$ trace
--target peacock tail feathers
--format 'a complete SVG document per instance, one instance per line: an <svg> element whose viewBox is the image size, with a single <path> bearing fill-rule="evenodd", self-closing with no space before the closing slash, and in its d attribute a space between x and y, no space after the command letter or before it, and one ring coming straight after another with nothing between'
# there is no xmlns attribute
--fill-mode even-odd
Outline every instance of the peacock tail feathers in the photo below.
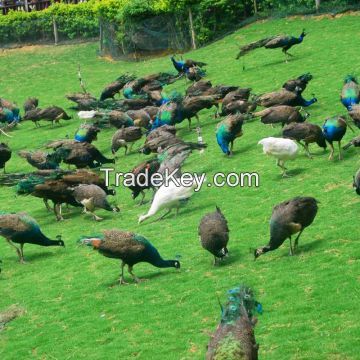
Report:
<svg viewBox="0 0 360 360"><path fill-rule="evenodd" d="M237 56L236 59L238 59L251 51L264 46L267 43L277 37L275 36L269 36L271 37L264 38L246 45L242 46L240 49L240 51Z"/></svg>
<svg viewBox="0 0 360 360"><path fill-rule="evenodd" d="M228 332L226 336L222 339L220 340L217 348L213 358L215 360L231 360L244 359L245 357L245 351L244 351L241 343L237 340L232 332Z"/></svg>
<svg viewBox="0 0 360 360"><path fill-rule="evenodd" d="M18 195L27 195L32 193L35 189L36 185L45 183L45 179L44 177L32 175L27 178L22 180L15 186L15 190Z"/></svg>
<svg viewBox="0 0 360 360"><path fill-rule="evenodd" d="M257 302L251 289L245 285L241 285L228 291L228 301L226 305L221 307L222 311L221 318L221 324L234 324L238 318L245 315L250 319L253 317L253 312L256 310L261 313L262 312L262 308L261 304ZM244 315L244 311L246 312Z"/></svg>

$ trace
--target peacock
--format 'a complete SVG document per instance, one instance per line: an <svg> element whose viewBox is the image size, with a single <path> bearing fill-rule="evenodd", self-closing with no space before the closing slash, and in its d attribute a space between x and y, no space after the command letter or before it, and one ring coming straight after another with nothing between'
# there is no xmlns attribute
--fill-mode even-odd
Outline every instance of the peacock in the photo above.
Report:
<svg viewBox="0 0 360 360"><path fill-rule="evenodd" d="M338 142L339 150L339 160L343 159L342 158L341 147L341 141L345 134L347 129L347 123L344 117L340 116L327 119L325 121L322 128L324 137L330 145L331 151L329 156L329 160L333 160L334 156L334 149L333 142L336 141Z"/></svg>
<svg viewBox="0 0 360 360"><path fill-rule="evenodd" d="M283 88L289 91L294 92L301 94L306 88L309 82L312 80L313 76L309 73L304 73L306 74L301 75L297 78L293 79L291 79L285 82L282 87Z"/></svg>
<svg viewBox="0 0 360 360"><path fill-rule="evenodd" d="M13 124L17 124L21 119L21 117L14 114L15 113L11 110L3 107L2 109L0 106L0 123Z"/></svg>
<svg viewBox="0 0 360 360"><path fill-rule="evenodd" d="M177 260L164 260L161 256L156 248L143 236L132 232L123 231L116 229L105 230L100 234L84 237L79 241L85 245L92 246L94 250L98 250L103 256L121 260L121 273L119 281L120 284L126 284L124 277L124 268L126 264L128 267L128 271L136 283L140 283L140 279L136 277L132 270L135 264L142 262L146 262L159 268L168 268L173 267L179 270L180 266L180 262Z"/></svg>
<svg viewBox="0 0 360 360"><path fill-rule="evenodd" d="M285 161L294 159L297 157L299 149L297 145L293 140L289 139L285 139L272 137L268 137L261 140L257 143L263 146L263 150L264 154L268 155L273 156L277 159L277 164L282 170L282 176L284 177L288 176L286 173L287 168L285 166Z"/></svg>
<svg viewBox="0 0 360 360"><path fill-rule="evenodd" d="M296 91L296 92L289 91L285 89L281 89L283 90L267 93L260 96L256 99L258 105L266 107L281 105L298 106L307 107L317 102L316 96L309 100L305 100L302 96L300 92Z"/></svg>
<svg viewBox="0 0 360 360"><path fill-rule="evenodd" d="M134 80L137 76L130 74L124 74L119 77L116 80L105 87L100 96L100 101L103 101L110 98L113 99L115 95L119 93L125 85L127 83L130 81Z"/></svg>
<svg viewBox="0 0 360 360"><path fill-rule="evenodd" d="M306 153L309 158L313 158L312 157L309 150L308 145L315 142L318 146L323 148L325 150L327 146L321 127L315 124L305 122L301 123L293 123L289 124L283 128L282 134L284 138L288 138L297 141L300 145L304 147Z"/></svg>
<svg viewBox="0 0 360 360"><path fill-rule="evenodd" d="M0 121L3 116L2 113L4 112L6 113L5 118L8 123L14 122L17 123L21 121L20 110L16 104L10 101L3 98L0 98Z"/></svg>
<svg viewBox="0 0 360 360"><path fill-rule="evenodd" d="M255 259L266 252L274 250L280 247L288 237L290 241L290 255L293 255L298 245L298 241L304 229L312 224L318 211L317 200L312 197L295 197L295 198L282 202L274 207L270 221L270 240L268 245L256 249L254 253ZM299 233L295 240L294 247L292 245L292 241L291 236L297 233Z"/></svg>
<svg viewBox="0 0 360 360"><path fill-rule="evenodd" d="M240 114L236 114L234 115L229 115L217 125L216 136L217 142L221 149L225 154L229 156L232 154L233 144L234 140L242 136L243 134L242 127L245 119L244 115ZM230 149L229 147L230 144Z"/></svg>
<svg viewBox="0 0 360 360"><path fill-rule="evenodd" d="M353 179L353 186L357 194L360 195L360 168L356 173Z"/></svg>
<svg viewBox="0 0 360 360"><path fill-rule="evenodd" d="M253 116L257 117L261 117L261 122L265 124L272 124L281 123L282 126L293 122L300 123L304 122L310 115L307 111L303 116L301 112L302 109L298 110L298 109L291 106L285 105L278 105L276 106L272 106L261 111L253 113Z"/></svg>
<svg viewBox="0 0 360 360"><path fill-rule="evenodd" d="M254 312L262 313L262 305L256 301L252 289L244 285L240 285L227 291L228 297L228 301L226 305L221 307L221 320L215 332L211 337L207 347L206 360L257 360L259 346L256 342L254 331L257 320L254 316Z"/></svg>
<svg viewBox="0 0 360 360"><path fill-rule="evenodd" d="M100 221L103 219L98 216L94 212L96 208L105 209L103 210L114 212L118 212L120 211L119 207L115 206L111 206L107 200L106 196L107 196L106 192L98 186L93 184L81 184L74 188L72 194L77 202L83 205L84 213L89 212L93 217L95 221Z"/></svg>
<svg viewBox="0 0 360 360"><path fill-rule="evenodd" d="M351 110L348 110L348 114L352 119L355 125L360 129L360 105L352 105Z"/></svg>
<svg viewBox="0 0 360 360"><path fill-rule="evenodd" d="M154 197L150 208L147 214L139 216L139 224L151 217L163 209L169 210L161 216L158 220L162 219L171 212L173 208L176 208L178 214L178 212L182 201L190 198L194 194L195 182L190 186L185 186L180 184L180 186L173 181L170 181L168 184L164 183L157 191Z"/></svg>
<svg viewBox="0 0 360 360"><path fill-rule="evenodd" d="M341 101L343 105L348 109L346 110L351 110L353 105L358 104L359 104L360 100L360 87L358 83L356 78L352 75L347 75L344 80L344 84L341 93Z"/></svg>
<svg viewBox="0 0 360 360"><path fill-rule="evenodd" d="M44 109L36 108L27 112L24 116L23 120L30 120L34 122L36 127L40 126L39 122L40 120L51 121L52 125L55 123L59 123L60 119L67 120L73 119L65 112L65 110L57 106L51 106Z"/></svg>
<svg viewBox="0 0 360 360"><path fill-rule="evenodd" d="M343 147L343 150L346 150L352 146L356 147L360 147L360 135L354 138L347 144Z"/></svg>
<svg viewBox="0 0 360 360"><path fill-rule="evenodd" d="M47 153L40 151L30 152L32 151L20 150L18 153L19 156L27 160L30 165L40 170L44 170L57 169L60 167L60 163L70 154L71 149L60 148L59 151L51 153Z"/></svg>
<svg viewBox="0 0 360 360"><path fill-rule="evenodd" d="M12 151L8 145L4 143L0 143L0 169L3 169L4 175L6 172L6 168L5 170L6 161L7 163L10 159L12 154Z"/></svg>
<svg viewBox="0 0 360 360"><path fill-rule="evenodd" d="M142 194L142 198L140 202L142 206L145 196L144 190L154 188L152 185L150 180L153 174L157 173L160 166L160 161L156 158L155 159L151 159L141 163L134 167L131 172L134 176L135 180L135 183L128 186L128 187L132 192L132 198L135 199L137 198L139 194ZM148 181L145 182L143 178L141 178L140 174L144 174L144 176L147 176Z"/></svg>
<svg viewBox="0 0 360 360"><path fill-rule="evenodd" d="M63 241L61 240L61 236L57 236L56 240L51 240L43 234L38 223L26 213L16 213L0 212L0 235L6 239L9 244L15 248L21 263L24 263L24 257L23 248L26 243L44 246L65 246ZM19 244L21 248L19 248L14 244Z"/></svg>
<svg viewBox="0 0 360 360"><path fill-rule="evenodd" d="M84 142L91 143L96 140L97 140L97 135L100 131L100 129L96 126L90 124L82 123L78 129L75 134L74 139L79 142Z"/></svg>
<svg viewBox="0 0 360 360"><path fill-rule="evenodd" d="M184 75L190 80L195 81L199 81L204 75L205 77L205 71L201 69L208 64L205 64L207 63L191 60L192 59L182 60L177 60L176 61L175 56L173 56L170 58L172 62L174 67L178 72L180 76Z"/></svg>
<svg viewBox="0 0 360 360"><path fill-rule="evenodd" d="M124 147L125 147L125 156L129 150L130 153L134 143L140 139L141 139L142 135L142 131L140 127L132 126L129 127L125 127L116 131L112 138L111 143L111 148L112 154L115 154L118 150L119 148ZM130 145L128 150L128 147L129 143Z"/></svg>
<svg viewBox="0 0 360 360"><path fill-rule="evenodd" d="M33 97L29 97L25 102L23 108L25 113L31 110L33 110L37 108L39 104L39 100L37 98Z"/></svg>
<svg viewBox="0 0 360 360"><path fill-rule="evenodd" d="M199 225L198 232L200 239L201 244L203 248L211 253L214 257L214 265L216 265L218 259L222 259L226 256L228 256L228 251L227 246L229 239L229 230L226 218L222 213L219 207L216 206L216 211L205 215L202 218Z"/></svg>
<svg viewBox="0 0 360 360"><path fill-rule="evenodd" d="M299 37L296 37L287 35L283 35L271 36L251 43L241 47L236 59L238 59L253 50L263 47L267 49L274 49L281 48L283 53L285 54L285 61L288 62L288 57L294 56L287 52L295 45L302 44L303 40L306 35L304 28Z"/></svg>

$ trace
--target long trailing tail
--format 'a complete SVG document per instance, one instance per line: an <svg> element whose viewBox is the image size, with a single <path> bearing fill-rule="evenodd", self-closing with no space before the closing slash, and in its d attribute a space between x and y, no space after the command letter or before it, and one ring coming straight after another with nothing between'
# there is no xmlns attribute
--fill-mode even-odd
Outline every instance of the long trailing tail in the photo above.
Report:
<svg viewBox="0 0 360 360"><path fill-rule="evenodd" d="M236 59L238 59L251 51L261 47L265 46L266 43L274 39L277 36L269 36L271 37L264 38L262 39L240 47L240 51L236 57Z"/></svg>
<svg viewBox="0 0 360 360"><path fill-rule="evenodd" d="M357 137L353 139L347 144L343 147L343 150L346 150L352 146L359 147L360 147L360 136Z"/></svg>
<svg viewBox="0 0 360 360"><path fill-rule="evenodd" d="M16 194L21 195L27 195L31 194L34 190L36 185L45 183L45 179L44 177L36 176L31 176L27 178L22 180L17 184L15 188Z"/></svg>
<svg viewBox="0 0 360 360"><path fill-rule="evenodd" d="M189 142L185 142L185 144L189 146L192 149L199 150L207 148L208 145L205 143L197 143Z"/></svg>

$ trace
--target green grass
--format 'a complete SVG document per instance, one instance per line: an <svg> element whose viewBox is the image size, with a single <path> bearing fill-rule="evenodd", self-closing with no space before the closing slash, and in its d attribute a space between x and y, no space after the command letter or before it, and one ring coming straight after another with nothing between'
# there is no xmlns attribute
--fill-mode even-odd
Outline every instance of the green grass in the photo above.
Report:
<svg viewBox="0 0 360 360"><path fill-rule="evenodd" d="M193 197L176 219L173 215L161 222L137 224L138 216L146 212L149 205L138 207L127 189L119 188L115 201L121 208L121 215L98 211L106 219L99 224L72 207L65 215L66 221L58 223L45 209L41 200L33 197L15 197L13 189L0 188L0 210L29 212L40 224L44 232L51 237L62 234L67 248L45 248L25 245L26 266L19 264L14 250L2 240L0 247L3 271L0 276L0 310L17 302L26 309L27 314L10 323L0 336L0 358L5 359L162 359L171 360L204 358L209 333L215 329L220 315L217 296L224 300L225 291L239 283L245 283L253 287L265 310L256 327L256 337L260 347L260 359L359 359L359 325L359 198L352 189L352 176L359 165L359 151L353 148L348 150L343 161L327 161L328 154L313 145L314 159L310 161L302 152L298 159L288 163L292 178L282 179L273 159L265 157L256 142L263 137L280 135L280 127L272 129L257 122L245 124L243 137L235 142L235 155L226 159L216 144L213 109L200 114L204 139L210 145L204 154L194 153L185 164L187 170L208 173L208 178L217 171L257 171L261 177L260 188L205 188ZM345 74L359 71L360 49L356 42L360 35L359 14L332 19L307 19L295 18L260 22L187 56L208 62L208 78L217 83L251 86L256 94L280 88L284 81L309 71L315 77L304 94L308 99L314 92L320 101L309 108L312 122L320 124L330 115L345 113L338 97ZM42 107L53 104L70 107L63 94L78 91L77 64L81 62L83 76L90 92L98 95L103 86L127 70L140 75L172 68L168 57L139 63L111 62L96 57L97 44L22 49L0 53L0 72L1 95L22 104L27 96L39 96ZM135 274L150 281L135 285L113 287L119 276L119 262L106 258L87 248L77 247L76 240L82 235L112 227L134 231L146 236L166 259L181 253L182 270L155 268L147 264L135 265ZM320 202L320 209L313 225L303 233L297 255L289 258L287 241L281 248L254 261L248 249L267 244L269 237L269 220L274 204L299 195L315 196ZM197 232L199 220L206 212L213 211L216 204L220 206L228 220L230 229L230 258L221 266L213 268L211 255L200 248ZM6 169L10 172L32 170L17 154L17 150L41 148L48 140L73 134L79 123L76 118L57 127L44 124L39 130L31 123L23 123L9 141L14 154ZM279 32L298 34L304 27L309 34L302 44L291 49L295 57L286 65L280 50L258 50L246 57L246 71L242 71L242 64L234 59L239 45ZM135 152L126 158L121 154L116 165L117 170L127 171L146 157ZM109 156L112 129L102 131L95 145ZM178 126L178 135L185 139L196 141L196 132L189 133L185 122ZM185 90L185 84L182 80L174 86L179 90ZM350 140L355 135L349 130L343 140Z"/></svg>

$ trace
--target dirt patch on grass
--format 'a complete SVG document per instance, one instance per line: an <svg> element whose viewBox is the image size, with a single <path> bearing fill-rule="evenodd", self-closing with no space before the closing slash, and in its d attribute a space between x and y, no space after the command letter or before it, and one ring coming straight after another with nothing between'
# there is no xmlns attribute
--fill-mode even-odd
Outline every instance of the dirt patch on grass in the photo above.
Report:
<svg viewBox="0 0 360 360"><path fill-rule="evenodd" d="M7 310L0 312L0 331L4 328L6 324L20 316L24 314L25 312L25 310L17 305L11 305Z"/></svg>

